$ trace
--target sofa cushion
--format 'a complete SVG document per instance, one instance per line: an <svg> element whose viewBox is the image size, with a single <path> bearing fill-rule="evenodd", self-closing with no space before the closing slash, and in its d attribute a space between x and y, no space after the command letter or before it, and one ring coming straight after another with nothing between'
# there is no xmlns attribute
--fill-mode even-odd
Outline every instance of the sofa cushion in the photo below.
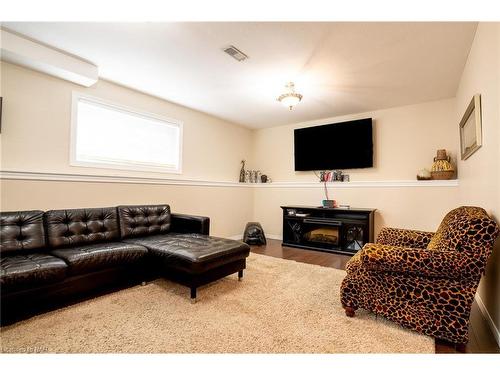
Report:
<svg viewBox="0 0 500 375"><path fill-rule="evenodd" d="M53 210L45 212L45 218L47 225L48 242L52 248L57 248L82 245L115 240L119 238L119 233L116 208L112 207L106 208L89 208L79 209Z"/></svg>
<svg viewBox="0 0 500 375"><path fill-rule="evenodd" d="M181 234L172 233L164 235L159 235L125 240L124 242L138 244L146 247L151 255L161 261L167 266L173 268L193 273L199 273L218 266L232 262L236 260L246 258L249 254L249 246L243 242L221 238L197 234Z"/></svg>
<svg viewBox="0 0 500 375"><path fill-rule="evenodd" d="M132 264L143 258L147 253L147 249L143 246L118 242L105 243L79 246L54 250L51 253L51 254L64 260L69 266L69 274L76 275L112 267L119 265Z"/></svg>
<svg viewBox="0 0 500 375"><path fill-rule="evenodd" d="M43 224L43 211L17 211L15 212L2 212L0 215L0 251L3 255L6 253L12 253L29 250L30 252L45 247L45 236Z"/></svg>
<svg viewBox="0 0 500 375"><path fill-rule="evenodd" d="M171 214L169 205L164 204L162 205L149 205L127 206L118 206L118 211L120 227L121 237L124 238L138 237L159 234L164 234L170 232L171 220Z"/></svg>
<svg viewBox="0 0 500 375"><path fill-rule="evenodd" d="M3 291L8 290L25 288L25 287L42 285L59 281L65 278L67 269L66 263L62 260L49 254L36 253L30 254L23 254L2 256L0 260L0 284Z"/></svg>

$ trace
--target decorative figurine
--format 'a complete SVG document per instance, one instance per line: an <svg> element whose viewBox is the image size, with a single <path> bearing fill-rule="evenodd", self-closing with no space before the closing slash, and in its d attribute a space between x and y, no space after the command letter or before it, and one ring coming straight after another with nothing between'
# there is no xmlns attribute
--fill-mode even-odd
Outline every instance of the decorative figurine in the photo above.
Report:
<svg viewBox="0 0 500 375"><path fill-rule="evenodd" d="M333 171L333 181L343 181L343 172L340 170L337 170Z"/></svg>
<svg viewBox="0 0 500 375"><path fill-rule="evenodd" d="M241 162L242 166L240 172L239 182L242 183L246 182L245 181L245 160L242 160Z"/></svg>
<svg viewBox="0 0 500 375"><path fill-rule="evenodd" d="M258 183L260 181L261 171L259 170L253 171L254 173L254 183Z"/></svg>
<svg viewBox="0 0 500 375"><path fill-rule="evenodd" d="M266 245L267 241L265 236L264 231L260 223L256 222L250 222L246 224L243 241L249 245Z"/></svg>

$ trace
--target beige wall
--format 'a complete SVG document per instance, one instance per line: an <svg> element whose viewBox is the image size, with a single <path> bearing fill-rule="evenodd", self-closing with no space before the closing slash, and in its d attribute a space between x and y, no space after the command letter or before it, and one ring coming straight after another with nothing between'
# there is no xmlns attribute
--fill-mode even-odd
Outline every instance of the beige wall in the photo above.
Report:
<svg viewBox="0 0 500 375"><path fill-rule="evenodd" d="M459 122L473 95L477 93L481 94L482 108L482 124L483 146L465 161L459 161L460 179L459 195L461 204L476 205L483 207L493 215L497 222L500 222L500 23L480 23L477 29L474 41L457 92L455 122ZM497 336L500 328L500 241L497 242L493 255L489 262L486 274L480 285L479 294L494 322L497 328Z"/></svg>
<svg viewBox="0 0 500 375"><path fill-rule="evenodd" d="M445 213L456 206L458 187L363 187L334 190L330 189L330 195L341 204L348 204L354 207L377 209L375 216L375 235L384 226L404 228L413 228L423 230L433 231L437 228ZM322 188L274 188L272 189L256 189L254 195L254 219L261 222L265 230L269 235L281 237L282 233L282 212L279 205L308 205L319 206L324 196Z"/></svg>
<svg viewBox="0 0 500 375"><path fill-rule="evenodd" d="M104 81L100 81L89 89L35 71L1 62L1 89L4 99L1 138L1 171L28 171L58 173L168 178L199 179L215 181L237 181L241 159L248 159L251 153L252 134L250 130L221 120L217 118ZM69 165L69 149L71 97L74 90L99 97L141 110L184 121L184 141L183 174L145 173L119 170L75 167ZM1 210L12 210L87 207L107 205L153 203L170 203L174 212L181 212L211 216L213 235L232 236L242 233L245 223L252 219L253 207L253 195L251 189L241 188L204 187L134 184L9 180L3 180L1 187Z"/></svg>
<svg viewBox="0 0 500 375"><path fill-rule="evenodd" d="M448 149L455 160L458 138L455 120L455 99L443 100L309 122L259 130L254 135L255 144L253 162L275 181L318 181L313 172L295 172L293 158L293 130L300 127L344 121L359 118L372 117L374 125L374 168L346 170L353 181L415 180L416 172L423 168L430 168L437 149L442 148ZM458 199L458 187L422 187L337 188L329 187L330 198L353 207L376 208L375 229L376 234L382 226L391 226L435 230L445 213L456 206ZM255 204L254 218L262 223L267 232L278 237L282 234L281 204L297 204L320 205L324 195L322 188L307 188L257 189L254 196Z"/></svg>
<svg viewBox="0 0 500 375"><path fill-rule="evenodd" d="M250 158L252 143L252 134L251 130L193 110L102 80L93 86L87 88L41 73L7 63L1 62L1 83L4 100L4 108L1 138L2 142L2 170L14 170L79 174L120 175L165 178L184 178L229 181L237 181L239 174L240 160ZM176 119L184 122L183 163L183 175L148 172L137 172L69 166L69 152L71 101L73 90L98 97L140 110Z"/></svg>
<svg viewBox="0 0 500 375"><path fill-rule="evenodd" d="M394 180L413 179L417 170L429 166L437 148L447 148L454 157L457 143L454 121L454 100L451 99L311 122L254 131L233 125L213 117L104 81L86 89L68 82L7 63L2 63L2 91L6 99L2 135L2 170L8 170L105 175L117 175L235 181L238 175L239 160L246 157L250 168L262 169L276 181L316 181L312 173L294 173L293 168L293 128L298 127L372 116L375 124L375 168L363 170L349 171L353 181L368 180ZM291 188L255 189L158 185L106 184L75 182L46 182L5 180L2 185L2 209L57 208L149 202L171 202L174 210L208 215L212 217L214 234L232 236L242 233L244 224L251 219L261 221L268 234L281 236L281 204L318 204L323 198L323 190L316 188ZM184 122L184 172L182 176L153 173L128 172L69 166L70 100L73 89L143 110L178 119ZM340 202L352 206L377 208L376 229L384 225L404 226L431 230L435 228L444 212L454 205L457 187L392 187L388 188L357 188L332 191L332 196ZM415 219L417 209L425 209L428 213L425 220ZM26 197L24 191L37 192Z"/></svg>
<svg viewBox="0 0 500 375"><path fill-rule="evenodd" d="M261 169L275 181L317 181L313 172L294 172L294 165L293 136L295 128L325 124L369 117L373 118L374 140L374 168L344 170L351 175L351 181L404 180L414 180L418 170L425 168L429 169L438 148L443 148L449 150L453 159L456 155L458 136L456 131L454 98L443 100L364 113L325 119L259 130L255 131L255 141L253 162L255 169Z"/></svg>
<svg viewBox="0 0 500 375"><path fill-rule="evenodd" d="M7 180L2 182L1 197L3 211L14 210L40 209L44 210L60 208L92 207L115 206L121 204L147 204L170 203L173 212L195 214L211 217L211 234L218 236L229 237L242 233L245 223L251 221L253 209L253 196L250 188L176 186L111 183L94 183L78 182Z"/></svg>

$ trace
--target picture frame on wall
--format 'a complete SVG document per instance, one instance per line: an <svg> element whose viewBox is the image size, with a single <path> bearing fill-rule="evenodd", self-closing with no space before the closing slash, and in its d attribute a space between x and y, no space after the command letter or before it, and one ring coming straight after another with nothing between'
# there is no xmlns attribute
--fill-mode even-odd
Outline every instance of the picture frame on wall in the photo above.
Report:
<svg viewBox="0 0 500 375"><path fill-rule="evenodd" d="M481 98L480 94L475 94L468 106L459 124L460 132L461 159L465 160L468 158L481 147L482 143L481 104Z"/></svg>

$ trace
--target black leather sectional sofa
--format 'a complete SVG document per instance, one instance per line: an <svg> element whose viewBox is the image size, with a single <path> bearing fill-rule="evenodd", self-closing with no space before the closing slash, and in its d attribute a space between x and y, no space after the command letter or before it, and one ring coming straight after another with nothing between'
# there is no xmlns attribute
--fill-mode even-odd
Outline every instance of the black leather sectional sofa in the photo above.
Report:
<svg viewBox="0 0 500 375"><path fill-rule="evenodd" d="M1 256L0 272L2 324L6 324L71 301L81 299L100 291L132 284L162 276L172 279L191 288L192 301L196 300L197 287L236 272L241 280L250 248L242 242L209 236L209 218L171 213L168 204L158 205L126 206L62 210L6 212L0 214Z"/></svg>

